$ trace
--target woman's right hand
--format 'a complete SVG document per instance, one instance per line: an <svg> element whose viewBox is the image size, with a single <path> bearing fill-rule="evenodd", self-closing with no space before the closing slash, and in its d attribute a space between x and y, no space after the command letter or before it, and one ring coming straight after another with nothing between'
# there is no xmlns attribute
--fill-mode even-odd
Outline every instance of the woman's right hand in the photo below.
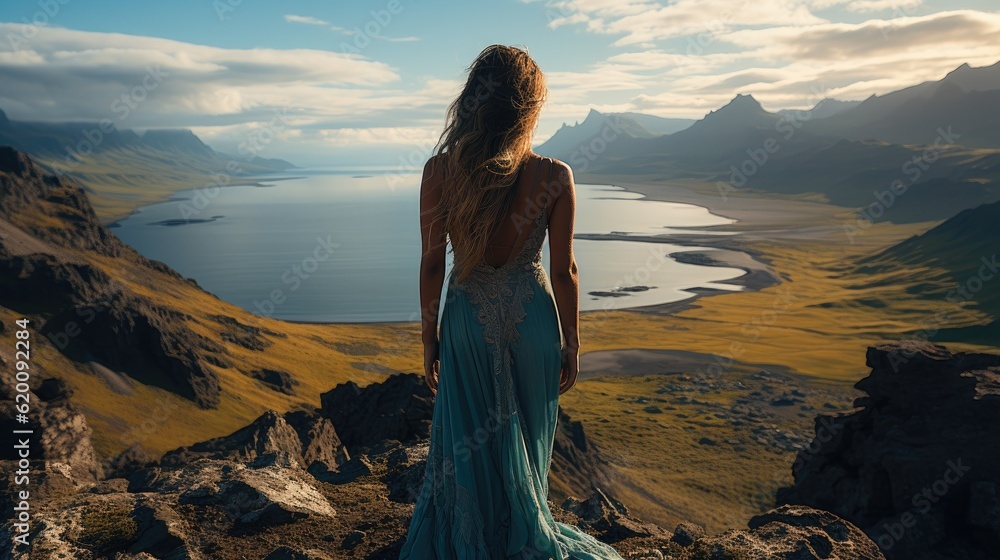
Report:
<svg viewBox="0 0 1000 560"><path fill-rule="evenodd" d="M560 374L559 394L561 395L573 387L576 383L579 371L579 347L570 347L564 346L562 349L562 364Z"/></svg>

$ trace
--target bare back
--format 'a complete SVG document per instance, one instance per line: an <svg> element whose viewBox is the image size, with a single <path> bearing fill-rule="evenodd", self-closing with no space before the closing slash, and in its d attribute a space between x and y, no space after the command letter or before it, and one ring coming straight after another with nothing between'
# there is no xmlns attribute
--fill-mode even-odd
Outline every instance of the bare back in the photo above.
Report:
<svg viewBox="0 0 1000 560"><path fill-rule="evenodd" d="M516 190L509 206L507 216L498 226L489 241L483 260L492 267L498 268L509 262L523 249L532 225L540 212L551 205L551 194L548 187L552 180L555 161L549 158L544 158L533 154L522 165L517 182L512 187Z"/></svg>

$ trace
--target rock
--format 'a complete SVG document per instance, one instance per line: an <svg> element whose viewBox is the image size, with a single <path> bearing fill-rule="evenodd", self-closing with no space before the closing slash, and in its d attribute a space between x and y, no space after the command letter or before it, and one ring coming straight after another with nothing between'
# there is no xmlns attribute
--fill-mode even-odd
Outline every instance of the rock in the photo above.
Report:
<svg viewBox="0 0 1000 560"><path fill-rule="evenodd" d="M303 477L294 475L295 471L275 467L243 471L232 479L221 482L212 501L223 507L235 521L234 532L238 534L248 534L255 533L266 527L285 524L312 516L333 517L335 512L326 499Z"/></svg>
<svg viewBox="0 0 1000 560"><path fill-rule="evenodd" d="M858 528L830 513L804 507L784 506L751 519L748 525L750 531L730 530L719 535L698 538L690 546L690 560L885 560L876 545Z"/></svg>
<svg viewBox="0 0 1000 560"><path fill-rule="evenodd" d="M284 415L285 420L297 432L302 443L301 464L307 467L318 461L333 468L350 460L350 456L331 422L316 411L292 411Z"/></svg>
<svg viewBox="0 0 1000 560"><path fill-rule="evenodd" d="M0 429L6 434L12 434L12 430L32 430L33 434L17 435L18 439L24 438L28 441L32 461L41 465L33 468L44 471L61 469L50 481L50 489L63 488L63 483L56 480L65 480L72 484L89 484L102 477L104 471L91 442L91 430L85 417L69 399L71 395L64 381L54 378L32 378L27 395L32 405L27 423L22 424L15 421L15 390L12 383L13 376L4 375L0 381ZM0 460L12 461L18 458L13 444L0 447Z"/></svg>
<svg viewBox="0 0 1000 560"><path fill-rule="evenodd" d="M185 523L172 509L161 503L151 500L145 500L133 511L133 516L138 526L137 538L133 544L128 548L128 552L135 553L145 552L157 558L176 560L196 559L201 557L192 551L186 542Z"/></svg>
<svg viewBox="0 0 1000 560"><path fill-rule="evenodd" d="M110 460L105 467L106 476L113 478L116 477L124 477L130 473L156 464L156 460L139 444L134 444L129 447Z"/></svg>
<svg viewBox="0 0 1000 560"><path fill-rule="evenodd" d="M596 487L604 488L611 486L611 481L615 471L602 451L586 435L582 423L575 421L560 407L553 446L551 470L553 478L558 479L565 487L565 496L573 493L584 494L591 494ZM560 494L556 491L555 496Z"/></svg>
<svg viewBox="0 0 1000 560"><path fill-rule="evenodd" d="M352 482L360 477L372 474L372 466L369 460L364 456L358 456L345 463L336 471L332 471L326 470L318 464L311 468L309 472L315 476L317 480L334 484L346 484Z"/></svg>
<svg viewBox="0 0 1000 560"><path fill-rule="evenodd" d="M99 494L128 493L129 480L122 478L112 478L105 480L99 481L88 489L92 493Z"/></svg>
<svg viewBox="0 0 1000 560"><path fill-rule="evenodd" d="M599 490L594 495L582 502L574 498L569 498L561 505L564 509L580 518L580 526L589 530L600 533L603 541L610 543L614 543L632 538L667 537L666 532L654 525L629 517L627 508L620 502L609 497Z"/></svg>
<svg viewBox="0 0 1000 560"><path fill-rule="evenodd" d="M288 372L271 369L259 369L250 373L250 376L264 383L279 392L290 395L294 395L294 385L299 384Z"/></svg>
<svg viewBox="0 0 1000 560"><path fill-rule="evenodd" d="M348 533L341 544L341 548L348 550L352 549L365 539L366 535L363 531L354 530Z"/></svg>
<svg viewBox="0 0 1000 560"><path fill-rule="evenodd" d="M386 461L386 474L380 479L388 487L390 501L402 503L415 503L417 498L423 487L427 456L429 451L429 444L423 443L406 447L402 446L388 453Z"/></svg>
<svg viewBox="0 0 1000 560"><path fill-rule="evenodd" d="M366 452L388 439L406 443L428 438L433 408L433 396L421 377L416 374L397 374L389 377L383 382L370 384L363 389L354 382L344 383L321 395L321 414L330 420L351 455Z"/></svg>
<svg viewBox="0 0 1000 560"><path fill-rule="evenodd" d="M951 353L944 347L920 341L885 343L868 349L867 362L872 372L854 386L868 394L854 403L861 409L850 413L818 416L813 443L799 452L793 469L794 485L778 492L778 503L801 504L828 510L859 526L881 546L887 557L911 559L947 557L989 558L996 538L988 537L993 488L1000 482L1000 419L1000 355Z"/></svg>
<svg viewBox="0 0 1000 560"><path fill-rule="evenodd" d="M268 464L266 457L271 456L270 461L279 460L277 456L286 455L304 469L319 461L329 469L347 461L348 455L330 421L315 412L305 411L293 411L282 415L273 411L268 411L249 425L229 435L174 450L165 454L161 460L164 465L176 466L201 458L221 459L226 458L244 462L257 461L258 466Z"/></svg>
<svg viewBox="0 0 1000 560"><path fill-rule="evenodd" d="M679 523L671 537L671 541L685 547L689 546L697 540L705 535L705 529L699 525L687 522Z"/></svg>
<svg viewBox="0 0 1000 560"><path fill-rule="evenodd" d="M968 515L968 522L970 526L985 530L995 542L995 546L1000 546L1000 486L995 482L988 481L972 483L970 490L971 497Z"/></svg>
<svg viewBox="0 0 1000 560"><path fill-rule="evenodd" d="M280 546L270 553L264 560L331 560L331 557L321 552L314 550L298 550L285 546Z"/></svg>

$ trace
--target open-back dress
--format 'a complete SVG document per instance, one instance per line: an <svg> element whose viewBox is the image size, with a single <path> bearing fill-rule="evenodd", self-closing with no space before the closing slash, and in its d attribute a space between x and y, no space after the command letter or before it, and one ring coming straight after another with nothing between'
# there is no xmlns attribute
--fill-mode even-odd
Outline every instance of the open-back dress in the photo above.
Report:
<svg viewBox="0 0 1000 560"><path fill-rule="evenodd" d="M549 192L542 182L541 204L528 204L528 214L535 211L532 228L519 252L499 268L481 261L468 278L457 284L454 271L449 277L439 335L440 369L425 476L401 554L400 560L534 560L539 559L622 560L612 548L575 527L554 521L547 504L549 470L557 421L562 338L554 296L542 260L542 245L548 225ZM539 183L537 170L532 195Z"/></svg>

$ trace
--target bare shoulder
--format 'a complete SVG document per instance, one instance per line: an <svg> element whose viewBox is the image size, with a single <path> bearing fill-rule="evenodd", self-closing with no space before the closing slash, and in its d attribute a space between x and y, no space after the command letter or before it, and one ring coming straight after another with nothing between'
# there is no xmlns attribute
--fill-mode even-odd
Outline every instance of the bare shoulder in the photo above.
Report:
<svg viewBox="0 0 1000 560"><path fill-rule="evenodd" d="M561 160L554 158L549 158L552 162L553 166L550 181L553 188L551 190L554 198L558 200L564 193L568 193L572 194L574 190L574 179L572 170L570 166Z"/></svg>
<svg viewBox="0 0 1000 560"><path fill-rule="evenodd" d="M444 175L443 168L444 162L440 154L435 154L428 159L424 166L421 184L421 188L426 191L433 191L440 190Z"/></svg>
<svg viewBox="0 0 1000 560"><path fill-rule="evenodd" d="M434 175L438 175L441 173L444 162L442 154L433 154L426 162L424 168L424 173L425 177Z"/></svg>

